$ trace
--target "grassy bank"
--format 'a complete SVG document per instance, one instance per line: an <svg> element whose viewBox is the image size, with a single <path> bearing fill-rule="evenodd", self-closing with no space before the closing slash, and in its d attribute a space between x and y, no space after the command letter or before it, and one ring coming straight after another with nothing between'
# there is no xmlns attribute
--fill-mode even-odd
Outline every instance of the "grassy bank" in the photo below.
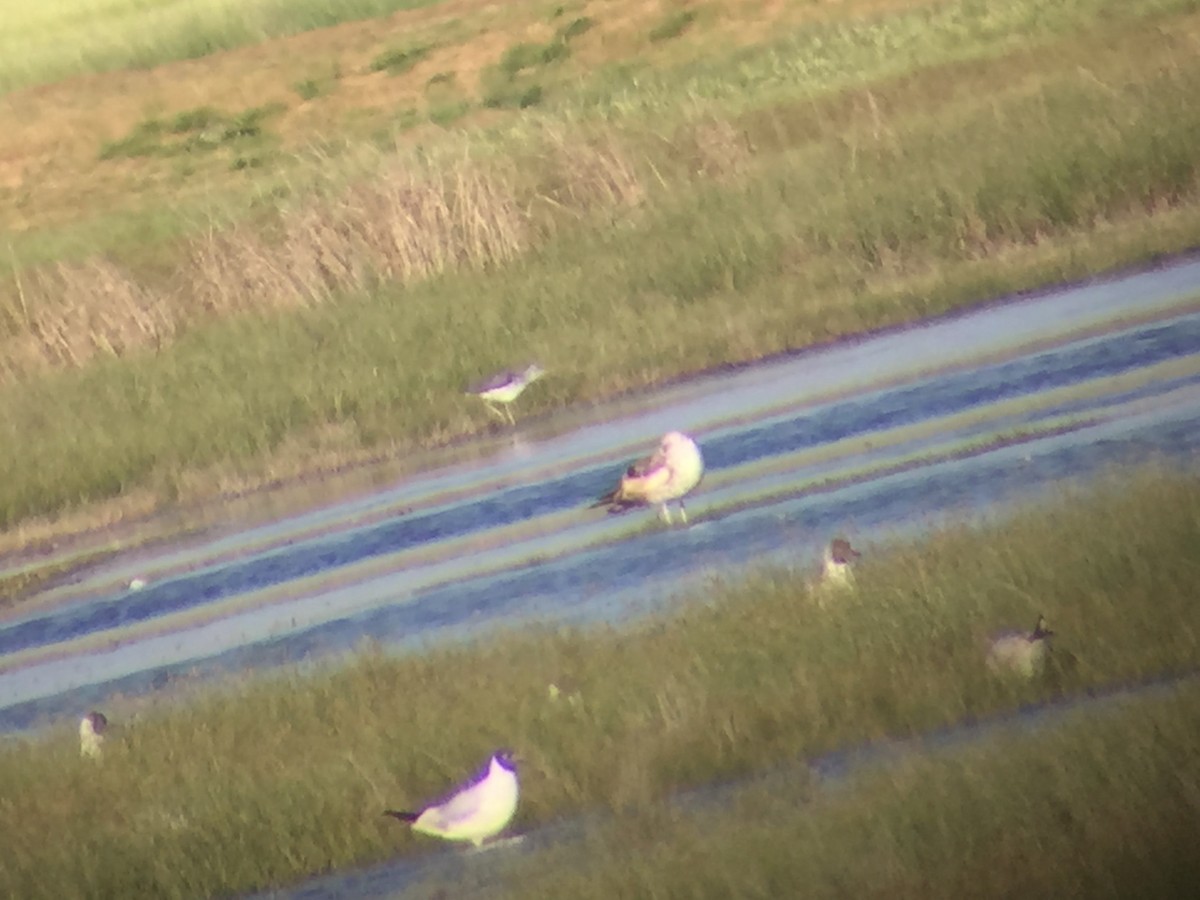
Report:
<svg viewBox="0 0 1200 900"><path fill-rule="evenodd" d="M144 506L443 441L488 427L487 414L460 393L465 381L518 360L538 357L552 372L526 405L531 413L595 399L722 363L742 361L967 305L1003 293L1192 247L1200 230L1194 136L1200 129L1200 63L1182 50L1200 31L1200 17L1175 13L1169 33L1158 18L1023 44L1000 53L995 40L976 59L931 65L869 86L811 95L796 83L791 100L764 90L769 102L727 115L678 120L666 134L622 125L580 126L567 137L544 122L524 148L476 157L469 142L400 158L381 180L354 184L291 208L270 230L218 234L194 248L193 269L173 272L187 288L172 299L109 267L60 273L36 315L14 301L8 315L28 352L53 364L0 390L0 438L10 450L0 462L0 527L114 498L145 498ZM71 286L109 285L108 297L72 294Z"/></svg>
<svg viewBox="0 0 1200 900"><path fill-rule="evenodd" d="M515 746L526 761L520 829L586 809L639 810L682 788L735 778L874 738L911 735L1017 708L1022 704L1194 670L1200 660L1200 614L1194 601L1195 547L1200 539L1200 481L1151 469L978 529L948 527L923 540L875 550L862 561L858 593L822 606L806 592L803 571L771 569L739 583L714 583L671 618L631 629L516 633L481 645L398 659L368 652L347 668L312 677L259 680L145 718L115 733L101 766L85 764L68 730L0 752L0 829L9 837L0 893L26 897L84 895L202 896L289 882L309 873L429 849L377 813L436 794L499 745ZM992 679L982 663L988 633L1029 626L1041 611L1059 636L1046 679L1029 685ZM570 680L581 694L579 704L549 701L547 686Z"/></svg>
<svg viewBox="0 0 1200 900"><path fill-rule="evenodd" d="M342 0L335 5L321 0L109 0L103 3L72 0L53 0L53 2L8 10L0 27L0 94L22 86L42 84L73 76L133 68L148 68L174 60L192 59L267 39L427 5L436 0Z"/></svg>
<svg viewBox="0 0 1200 900"><path fill-rule="evenodd" d="M1200 688L1193 683L1168 695L1125 701L1117 708L1071 713L1035 732L1003 734L972 747L913 756L852 776L844 786L817 788L802 772L734 793L723 806L689 813L657 805L627 813L611 826L595 829L582 846L544 853L504 871L505 896L517 898L708 897L776 898L782 896L924 898L998 897L1188 897L1200 873L1193 837L1200 806Z"/></svg>

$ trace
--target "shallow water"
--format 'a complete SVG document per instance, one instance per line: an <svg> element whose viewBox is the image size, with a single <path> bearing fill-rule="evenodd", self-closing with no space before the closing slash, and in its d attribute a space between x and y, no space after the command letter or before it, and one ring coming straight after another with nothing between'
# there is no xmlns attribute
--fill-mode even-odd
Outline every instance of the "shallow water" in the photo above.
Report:
<svg viewBox="0 0 1200 900"><path fill-rule="evenodd" d="M92 569L0 619L0 731L29 728L112 698L157 692L179 679L331 658L370 638L403 651L526 621L614 621L657 610L707 575L755 561L811 559L835 532L860 545L946 517L979 515L1067 480L1156 454L1193 467L1200 438L1200 260L1190 259L1164 268L1076 286L672 386L598 408L526 424L467 446L407 461L403 474L387 465L324 485L326 502L277 516L279 497L231 506L228 522L207 521L202 532ZM648 511L610 517L587 505L613 484L631 457L644 453L669 429L687 430L699 440L708 465L705 480L687 504L692 524L666 528ZM126 587L135 576L148 582L140 591Z"/></svg>

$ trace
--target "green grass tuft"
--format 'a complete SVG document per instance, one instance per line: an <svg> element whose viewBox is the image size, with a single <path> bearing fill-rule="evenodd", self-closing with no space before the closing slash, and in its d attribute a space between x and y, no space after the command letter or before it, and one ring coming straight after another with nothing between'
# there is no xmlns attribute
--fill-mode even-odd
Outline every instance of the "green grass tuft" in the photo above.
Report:
<svg viewBox="0 0 1200 900"><path fill-rule="evenodd" d="M155 117L138 123L125 137L103 144L99 154L100 160L108 160L123 157L132 158L164 154L163 136L168 132L167 126Z"/></svg>
<svg viewBox="0 0 1200 900"><path fill-rule="evenodd" d="M588 32L595 24L591 18L584 16L574 19L570 22L560 27L556 32L555 37L558 42L567 42Z"/></svg>
<svg viewBox="0 0 1200 900"><path fill-rule="evenodd" d="M523 71L548 65L566 58L570 53L569 47L562 40L555 40L544 44L534 43L519 43L508 48L502 56L498 64L498 71L511 78Z"/></svg>
<svg viewBox="0 0 1200 900"><path fill-rule="evenodd" d="M224 117L217 111L211 107L204 106L180 112L170 122L169 131L174 134L179 134L206 129L223 121Z"/></svg>
<svg viewBox="0 0 1200 900"><path fill-rule="evenodd" d="M457 78L456 73L452 72L439 72L430 77L427 82L427 87L432 87L440 85L450 85L456 82Z"/></svg>
<svg viewBox="0 0 1200 900"><path fill-rule="evenodd" d="M292 88L302 101L307 101L312 100L323 94L323 88L320 82L315 79L310 78L293 83Z"/></svg>
<svg viewBox="0 0 1200 900"><path fill-rule="evenodd" d="M284 111L285 107L278 102L242 111L231 116L209 107L201 107L181 112L167 123L154 119L147 119L135 126L126 137L103 145L99 158L158 156L167 157L213 151L225 144L235 143L264 136L264 122Z"/></svg>
<svg viewBox="0 0 1200 900"><path fill-rule="evenodd" d="M696 19L696 13L692 10L678 10L666 15L648 34L649 41L657 43L680 37Z"/></svg>
<svg viewBox="0 0 1200 900"><path fill-rule="evenodd" d="M539 104L543 99L544 91L541 85L535 83L531 84L515 83L505 80L499 80L493 82L484 95L482 105L487 108L498 109L524 109Z"/></svg>
<svg viewBox="0 0 1200 900"><path fill-rule="evenodd" d="M420 45L416 46L393 49L382 52L373 59L369 67L371 71L378 72L385 71L392 75L398 75L408 71L427 56L434 48L430 45Z"/></svg>
<svg viewBox="0 0 1200 900"><path fill-rule="evenodd" d="M472 105L469 101L459 100L431 106L428 112L428 118L432 123L443 126L449 125L460 119L472 110Z"/></svg>

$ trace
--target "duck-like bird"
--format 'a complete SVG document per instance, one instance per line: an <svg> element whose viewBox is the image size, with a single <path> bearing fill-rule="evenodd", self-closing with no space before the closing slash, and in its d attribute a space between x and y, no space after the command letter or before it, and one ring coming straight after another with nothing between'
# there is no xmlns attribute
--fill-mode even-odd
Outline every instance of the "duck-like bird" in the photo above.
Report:
<svg viewBox="0 0 1200 900"><path fill-rule="evenodd" d="M100 758L104 739L104 734L108 724L107 719L101 712L91 711L81 719L79 729L81 756L96 759Z"/></svg>
<svg viewBox="0 0 1200 900"><path fill-rule="evenodd" d="M411 824L413 831L453 841L468 841L479 847L488 839L500 833L511 821L517 810L519 790L515 764L511 752L499 751L490 758L486 771L479 777L466 784L441 803L429 806L419 812L387 810L383 814Z"/></svg>
<svg viewBox="0 0 1200 900"><path fill-rule="evenodd" d="M680 432L673 431L664 435L655 453L630 465L616 488L596 501L592 507L608 506L610 512L620 512L634 506L657 505L661 516L669 525L671 518L668 503L678 499L682 523L687 523L686 510L682 498L696 487L703 477L704 465L701 453L693 439Z"/></svg>
<svg viewBox="0 0 1200 900"><path fill-rule="evenodd" d="M510 370L499 373L468 387L466 392L482 399L489 410L503 420L515 425L515 420L511 411L511 405L524 391L528 386L546 374L544 369L538 363L531 363L522 370ZM503 411L494 404L504 404Z"/></svg>
<svg viewBox="0 0 1200 900"><path fill-rule="evenodd" d="M997 674L1015 674L1027 679L1037 676L1044 670L1049 650L1049 638L1055 633L1048 629L1044 616L1039 615L1035 628L1031 633L1010 633L999 636L991 642L987 657L988 669Z"/></svg>

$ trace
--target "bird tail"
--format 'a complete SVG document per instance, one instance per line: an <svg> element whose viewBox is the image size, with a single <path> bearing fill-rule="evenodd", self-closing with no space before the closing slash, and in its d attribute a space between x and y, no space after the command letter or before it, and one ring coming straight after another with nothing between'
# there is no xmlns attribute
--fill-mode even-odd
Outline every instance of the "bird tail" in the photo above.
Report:
<svg viewBox="0 0 1200 900"><path fill-rule="evenodd" d="M629 499L623 492L623 488L619 487L613 491L596 500L589 508L598 508L604 506L608 506L607 513L612 514L623 513L639 505L638 501Z"/></svg>
<svg viewBox="0 0 1200 900"><path fill-rule="evenodd" d="M620 492L620 487L598 498L595 502L591 504L589 508L598 508L604 506L609 506L617 502Z"/></svg>
<svg viewBox="0 0 1200 900"><path fill-rule="evenodd" d="M603 506L610 506L609 512L621 512L631 506L636 505L636 501L631 499L626 493L627 479L638 477L639 473L636 464L630 466L618 486L595 501L590 508L597 508Z"/></svg>
<svg viewBox="0 0 1200 900"><path fill-rule="evenodd" d="M418 819L419 814L414 812L394 810L385 810L383 815L395 818L403 822L413 822Z"/></svg>

